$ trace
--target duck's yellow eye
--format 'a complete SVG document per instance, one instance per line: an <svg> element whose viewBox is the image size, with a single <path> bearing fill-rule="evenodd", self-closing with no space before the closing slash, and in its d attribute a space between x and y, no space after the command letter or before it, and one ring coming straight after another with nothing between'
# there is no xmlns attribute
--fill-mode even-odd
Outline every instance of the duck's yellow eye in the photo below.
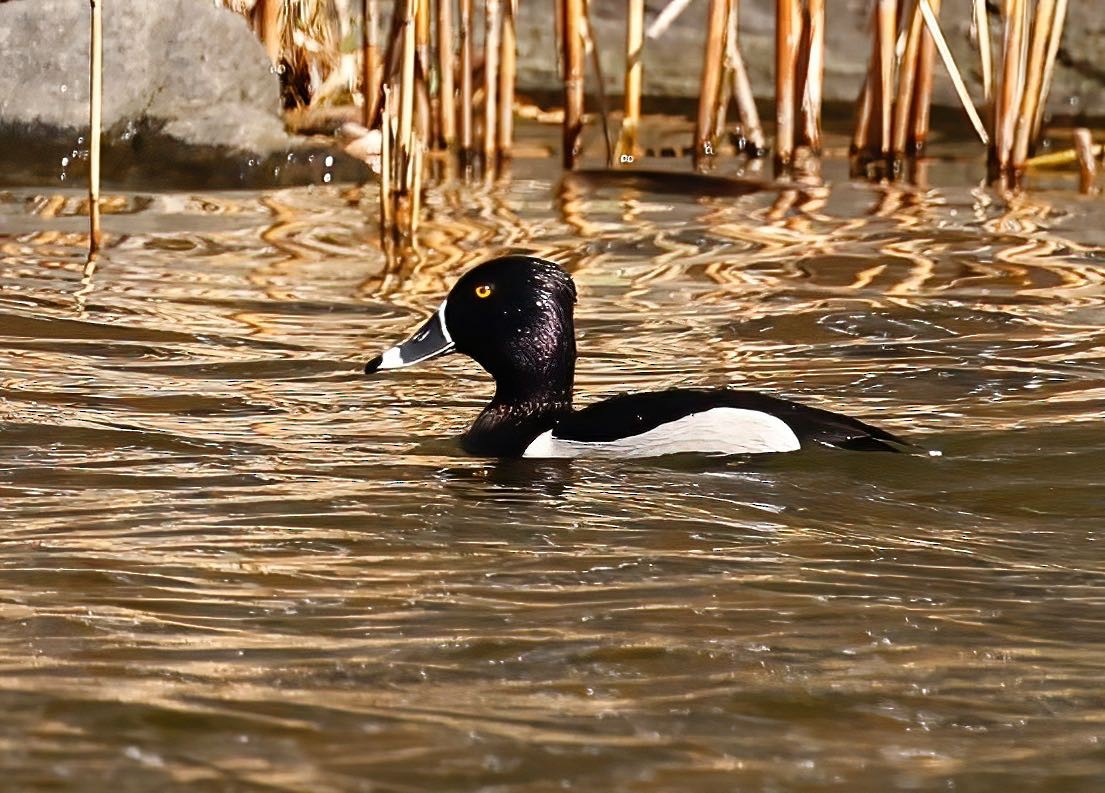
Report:
<svg viewBox="0 0 1105 793"><path fill-rule="evenodd" d="M487 298L492 294L492 288L488 285L484 284L476 287L475 292L476 296L482 299Z"/></svg>

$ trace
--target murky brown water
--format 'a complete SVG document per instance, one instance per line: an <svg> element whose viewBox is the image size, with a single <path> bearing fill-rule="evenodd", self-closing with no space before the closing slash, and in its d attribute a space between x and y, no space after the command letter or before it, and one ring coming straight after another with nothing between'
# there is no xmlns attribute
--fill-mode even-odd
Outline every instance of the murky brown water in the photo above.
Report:
<svg viewBox="0 0 1105 793"><path fill-rule="evenodd" d="M85 267L78 193L0 192L0 758L9 790L733 791L1098 791L1105 788L1105 286L1105 207L1068 191L1036 191L1014 206L969 185L975 166L936 164L931 192L848 183L839 164L830 164L831 191L708 198L550 181L555 162L521 161L500 189L437 192L423 238L424 256L386 274L369 205L342 186L248 194L127 196L106 220L112 246L94 269ZM501 249L529 250L565 261L581 286L580 402L625 389L733 382L866 417L944 453L943 458L817 452L750 461L490 462L462 457L452 442L490 393L486 376L459 357L368 381L359 366L429 312L457 272Z"/></svg>

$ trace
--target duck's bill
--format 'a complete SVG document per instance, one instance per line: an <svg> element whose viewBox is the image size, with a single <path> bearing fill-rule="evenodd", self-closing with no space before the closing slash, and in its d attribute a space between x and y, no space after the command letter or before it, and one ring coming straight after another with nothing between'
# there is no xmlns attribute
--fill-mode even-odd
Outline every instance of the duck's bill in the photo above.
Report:
<svg viewBox="0 0 1105 793"><path fill-rule="evenodd" d="M437 312L411 337L369 361L365 367L365 374L371 374L379 370L400 368L423 362L454 351L455 346L444 322L444 302Z"/></svg>

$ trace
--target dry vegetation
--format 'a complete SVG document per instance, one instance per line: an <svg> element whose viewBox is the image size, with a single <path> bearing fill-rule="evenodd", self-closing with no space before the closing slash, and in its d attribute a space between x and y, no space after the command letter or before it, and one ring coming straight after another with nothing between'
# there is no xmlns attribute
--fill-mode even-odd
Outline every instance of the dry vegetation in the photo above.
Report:
<svg viewBox="0 0 1105 793"><path fill-rule="evenodd" d="M381 181L381 222L387 238L412 238L418 222L425 152L442 152L466 173L492 175L513 148L515 23L518 0L395 0L385 21L378 0L220 0L249 19L281 75L286 107L293 109L345 106L344 119L358 118L363 124L344 129L351 149L379 162ZM1026 168L1034 164L1080 162L1084 190L1093 190L1096 157L1102 151L1080 130L1076 149L1032 160L1066 16L1067 0L1003 0L996 14L983 0L972 0L973 36L979 59L981 106L975 107L962 70L952 57L940 27L941 0L872 0L871 50L865 82L858 94L852 150L854 173L872 178L898 178L903 164L923 153L929 134L931 96L938 58L989 156L991 181L1018 187ZM588 0L555 0L556 22L563 81L563 156L565 169L575 167L587 122L585 84L589 59L595 75L608 167L615 167L615 155L637 157L643 85L642 51L685 10L690 0L671 0L646 28L644 0L626 0L625 106L616 146L612 139ZM776 0L775 136L772 147L777 174L787 175L797 162L808 162L820 152L826 0ZM691 150L696 168L707 168L722 149L756 157L768 150L738 41L740 0L708 0L698 111ZM730 104L736 107L737 123L729 127ZM964 10L950 2L945 10Z"/></svg>

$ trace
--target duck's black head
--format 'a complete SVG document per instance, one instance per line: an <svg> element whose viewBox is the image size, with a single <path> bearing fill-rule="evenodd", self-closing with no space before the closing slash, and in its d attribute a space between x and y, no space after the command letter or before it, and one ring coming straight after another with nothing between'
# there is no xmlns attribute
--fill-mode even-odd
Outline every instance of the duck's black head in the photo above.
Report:
<svg viewBox="0 0 1105 793"><path fill-rule="evenodd" d="M478 362L496 381L495 405L540 402L570 406L576 354L573 315L576 294L573 280L559 264L534 257L515 255L494 259L472 268L457 281L436 313L413 336L366 364L365 373L411 365L457 350Z"/></svg>

